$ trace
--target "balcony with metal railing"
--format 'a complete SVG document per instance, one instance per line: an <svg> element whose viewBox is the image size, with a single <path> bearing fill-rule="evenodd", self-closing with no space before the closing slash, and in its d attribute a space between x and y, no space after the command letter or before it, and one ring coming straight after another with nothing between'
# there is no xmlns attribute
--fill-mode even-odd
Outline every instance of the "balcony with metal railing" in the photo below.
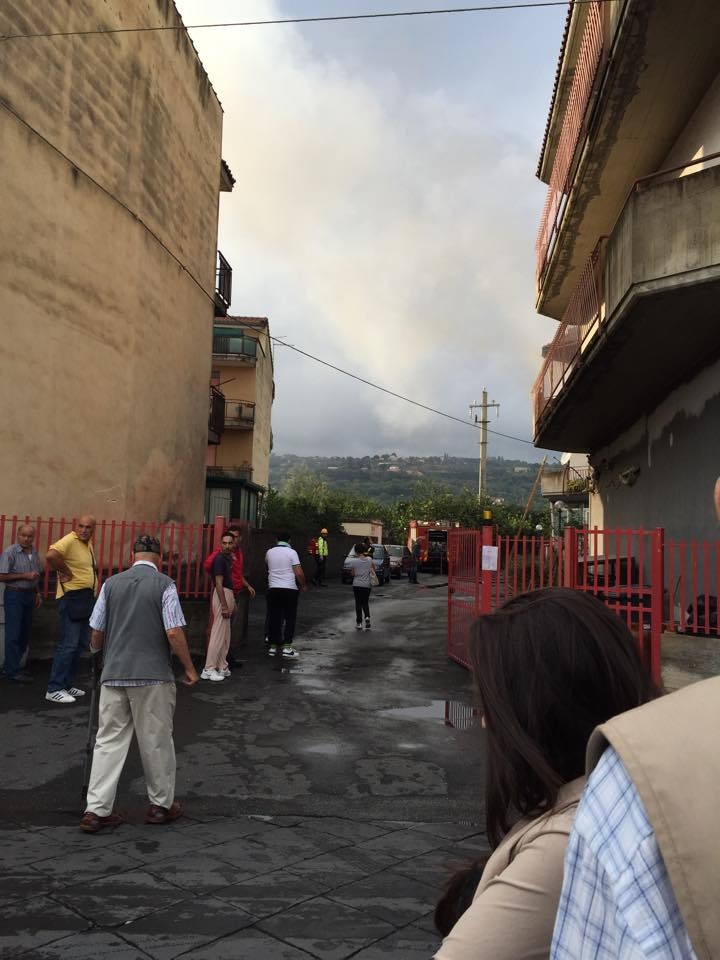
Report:
<svg viewBox="0 0 720 960"><path fill-rule="evenodd" d="M231 466L206 466L206 476L216 479L252 481L253 473L253 468L251 464L247 463Z"/></svg>
<svg viewBox="0 0 720 960"><path fill-rule="evenodd" d="M552 501L560 499L570 504L588 504L590 494L594 489L594 473L592 467L575 467L567 464L556 467L546 467L543 472L541 480L541 495Z"/></svg>
<svg viewBox="0 0 720 960"><path fill-rule="evenodd" d="M572 6L538 172L548 189L536 243L537 312L561 320L598 236L609 235L634 182L663 168L680 131L686 130L697 107L709 93L720 68L720 50L716 41L720 27L720 5L691 0L684 3L647 3L642 0L626 0L616 4L593 0Z"/></svg>
<svg viewBox="0 0 720 960"><path fill-rule="evenodd" d="M532 392L536 445L552 449L580 452L595 451L657 405L671 391L720 355L717 333L717 303L720 298L720 151L661 171L636 181L609 236L600 240L582 270L553 341L549 345Z"/></svg>
<svg viewBox="0 0 720 960"><path fill-rule="evenodd" d="M225 399L225 429L230 430L253 430L255 423L255 402L231 399Z"/></svg>
<svg viewBox="0 0 720 960"><path fill-rule="evenodd" d="M245 335L242 328L229 325L223 325L215 324L213 332L213 358L219 361L245 365L255 365L257 361L258 343L255 338Z"/></svg>
<svg viewBox="0 0 720 960"><path fill-rule="evenodd" d="M552 248L557 237L571 180L571 175L578 147L587 125L588 110L595 81L603 54L603 24L601 0L592 0L579 15L586 13L585 23L564 109L549 179L549 184L536 243L536 270L539 287L541 287Z"/></svg>

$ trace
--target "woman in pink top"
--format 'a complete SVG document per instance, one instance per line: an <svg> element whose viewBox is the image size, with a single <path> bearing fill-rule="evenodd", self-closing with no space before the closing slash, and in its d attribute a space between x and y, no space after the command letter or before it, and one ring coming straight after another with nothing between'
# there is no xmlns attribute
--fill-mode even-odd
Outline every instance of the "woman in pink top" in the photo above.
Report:
<svg viewBox="0 0 720 960"><path fill-rule="evenodd" d="M564 857L568 836L584 784L586 744L594 728L611 717L652 699L658 694L640 660L636 642L624 622L596 598L576 590L548 588L517 596L493 614L480 617L472 627L469 650L486 736L487 762L485 808L487 835L492 852L484 865L477 863L454 878L436 913L436 924L445 937L435 960L540 960L548 957L562 882Z"/></svg>

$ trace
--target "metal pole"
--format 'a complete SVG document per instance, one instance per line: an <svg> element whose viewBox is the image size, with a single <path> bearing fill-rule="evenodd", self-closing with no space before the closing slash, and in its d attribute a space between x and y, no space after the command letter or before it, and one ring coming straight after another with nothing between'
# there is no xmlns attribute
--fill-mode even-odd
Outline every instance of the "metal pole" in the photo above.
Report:
<svg viewBox="0 0 720 960"><path fill-rule="evenodd" d="M470 412L480 408L481 412L480 420L475 414L475 422L479 424L480 433L479 440L479 463L478 486L478 500L482 502L486 493L487 451L487 439L488 409L491 408L499 409L500 404L493 402L488 403L487 396L487 390L483 388L482 395L482 399L480 403L475 402L470 404Z"/></svg>

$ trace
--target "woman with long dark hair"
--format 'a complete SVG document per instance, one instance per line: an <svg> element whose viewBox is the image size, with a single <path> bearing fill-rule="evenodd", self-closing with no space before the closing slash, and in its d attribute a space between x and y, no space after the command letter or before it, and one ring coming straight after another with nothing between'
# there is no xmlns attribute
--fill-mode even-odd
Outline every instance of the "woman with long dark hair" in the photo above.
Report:
<svg viewBox="0 0 720 960"><path fill-rule="evenodd" d="M487 757L485 809L487 836L492 850L468 907L467 885L481 873L477 863L454 878L435 915L441 932L446 935L436 960L513 960L548 957L562 882L564 856L569 833L585 781L585 748L593 729L613 716L640 705L659 695L640 660L637 644L624 622L593 596L565 588L546 588L515 597L495 613L478 618L472 629L469 650L486 735Z"/></svg>

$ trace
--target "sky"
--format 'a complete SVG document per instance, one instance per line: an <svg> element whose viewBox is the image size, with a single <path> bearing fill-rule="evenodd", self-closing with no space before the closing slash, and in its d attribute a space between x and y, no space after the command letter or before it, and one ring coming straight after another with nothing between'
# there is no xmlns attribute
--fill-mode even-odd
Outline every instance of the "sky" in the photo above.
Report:
<svg viewBox="0 0 720 960"><path fill-rule="evenodd" d="M541 365L541 346L552 338L557 323L534 313L534 242L546 189L535 177L566 12L559 7L361 21L191 30L191 36L224 109L223 155L237 180L233 192L220 197L219 247L233 267L232 315L268 316L273 336L388 389L470 422L469 403L479 400L484 387L501 408L491 414L490 429L531 440L530 390ZM273 430L277 453L355 456L384 452L477 456L478 429L430 414L322 366L276 343ZM185 23L332 15L458 6L439 0L175 0ZM532 460L542 456L532 445L489 435L489 455Z"/></svg>

